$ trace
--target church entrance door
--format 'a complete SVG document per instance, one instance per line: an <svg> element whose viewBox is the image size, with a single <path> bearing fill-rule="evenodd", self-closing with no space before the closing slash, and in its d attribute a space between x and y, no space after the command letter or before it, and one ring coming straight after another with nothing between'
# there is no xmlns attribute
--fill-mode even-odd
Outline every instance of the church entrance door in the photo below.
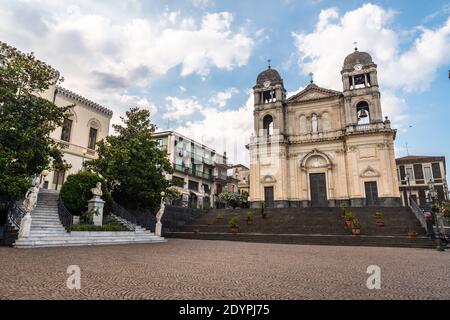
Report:
<svg viewBox="0 0 450 320"><path fill-rule="evenodd" d="M368 206L376 206L379 204L378 191L377 186L377 182L365 182L366 200L367 207Z"/></svg>
<svg viewBox="0 0 450 320"><path fill-rule="evenodd" d="M328 203L326 187L326 178L325 173L320 173L318 174L310 174L310 179L311 201L311 206L314 207L328 207Z"/></svg>
<svg viewBox="0 0 450 320"><path fill-rule="evenodd" d="M274 208L274 188L272 187L266 187L264 188L265 194L265 204L267 208Z"/></svg>

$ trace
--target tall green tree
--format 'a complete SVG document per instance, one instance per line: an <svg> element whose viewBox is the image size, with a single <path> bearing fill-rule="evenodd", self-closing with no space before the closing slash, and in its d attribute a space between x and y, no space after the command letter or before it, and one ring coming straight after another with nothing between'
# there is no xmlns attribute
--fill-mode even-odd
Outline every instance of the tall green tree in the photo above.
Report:
<svg viewBox="0 0 450 320"><path fill-rule="evenodd" d="M49 137L50 133L63 124L64 118L70 106L66 107L59 107L40 96L52 86L62 81L57 73L49 66L37 60L33 54L24 54L0 42L0 195L6 195L18 198L28 186L32 178L38 175L45 169L63 169L68 168L62 158L62 146Z"/></svg>
<svg viewBox="0 0 450 320"><path fill-rule="evenodd" d="M156 129L155 125L150 122L150 111L133 108L126 112L126 116L121 118L125 125L112 125L116 135L112 135L98 143L98 159L87 162L88 168L98 173L106 179L115 201L126 208L150 210L154 214L160 206L161 192L167 192L171 184L165 179L164 172L169 173L174 172L165 152L159 149L157 143L152 137Z"/></svg>

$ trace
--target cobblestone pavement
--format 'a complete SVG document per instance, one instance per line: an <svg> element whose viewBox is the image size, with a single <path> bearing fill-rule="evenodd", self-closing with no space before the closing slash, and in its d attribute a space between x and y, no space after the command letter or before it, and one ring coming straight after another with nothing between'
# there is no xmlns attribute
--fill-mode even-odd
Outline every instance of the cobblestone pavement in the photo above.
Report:
<svg viewBox="0 0 450 320"><path fill-rule="evenodd" d="M166 244L42 249L24 250L0 247L0 299L271 299L450 299L450 252L441 253L434 250L393 248L332 247L181 240L172 239ZM373 291L366 288L366 281L369 276L366 272L369 265L379 265L382 271L382 289ZM81 290L68 290L65 284L69 276L66 272L69 265L78 265L81 269Z"/></svg>

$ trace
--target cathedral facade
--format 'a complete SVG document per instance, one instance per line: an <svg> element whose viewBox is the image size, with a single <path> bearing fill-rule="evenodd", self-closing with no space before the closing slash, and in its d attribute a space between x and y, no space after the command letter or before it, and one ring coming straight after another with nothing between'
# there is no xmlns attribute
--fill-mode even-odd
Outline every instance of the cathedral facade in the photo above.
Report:
<svg viewBox="0 0 450 320"><path fill-rule="evenodd" d="M255 103L254 114L254 130L249 147L251 157L250 172L250 200L252 207L259 207L261 202L265 202L267 207L332 207L344 204L351 206L401 206L394 150L394 143L396 133L387 117L383 119L376 65L369 54L357 50L346 57L342 71L343 92L321 88L312 82L304 90L287 99L283 81L278 72L270 67L259 75L254 90Z"/></svg>

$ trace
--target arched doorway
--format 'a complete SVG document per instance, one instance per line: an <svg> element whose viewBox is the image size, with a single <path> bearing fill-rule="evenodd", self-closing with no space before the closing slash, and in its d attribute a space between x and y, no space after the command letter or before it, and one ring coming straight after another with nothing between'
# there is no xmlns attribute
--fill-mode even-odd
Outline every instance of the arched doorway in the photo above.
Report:
<svg viewBox="0 0 450 320"><path fill-rule="evenodd" d="M303 180L308 186L308 191L309 205L313 207L329 207L329 200L333 198L328 186L332 185L331 181L331 172L332 164L328 156L317 150L314 151L305 156L301 164L301 167L305 175L305 180Z"/></svg>
<svg viewBox="0 0 450 320"><path fill-rule="evenodd" d="M196 194L192 193L191 193L189 197L189 208L191 208L196 209L198 206L198 196Z"/></svg>

